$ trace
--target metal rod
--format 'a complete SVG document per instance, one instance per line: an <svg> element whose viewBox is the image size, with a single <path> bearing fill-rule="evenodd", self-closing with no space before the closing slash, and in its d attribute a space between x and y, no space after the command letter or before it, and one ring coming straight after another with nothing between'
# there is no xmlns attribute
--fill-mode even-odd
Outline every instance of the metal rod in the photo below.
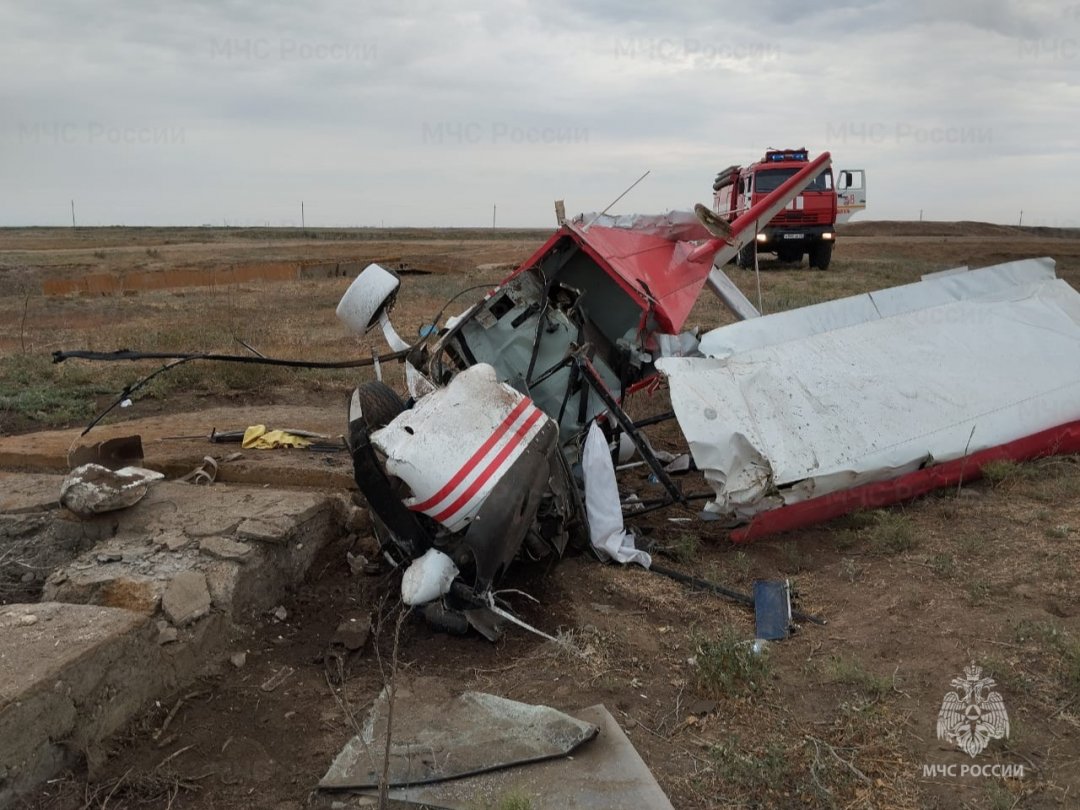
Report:
<svg viewBox="0 0 1080 810"><path fill-rule="evenodd" d="M630 511L624 514L624 518L630 519L666 508L673 505L676 502L669 497L667 498L651 499L629 504L621 504L624 506L636 506L643 503L643 508ZM714 497L714 493L698 493L700 494L689 495L684 497L684 501L688 502L708 499Z"/></svg>
<svg viewBox="0 0 1080 810"><path fill-rule="evenodd" d="M94 418L81 433L80 437L84 436L108 414L130 397L130 395L147 384L156 376L179 365L196 358L179 358L170 362L133 384L124 388L123 392L107 407Z"/></svg>
<svg viewBox="0 0 1080 810"><path fill-rule="evenodd" d="M648 170L640 177L589 222L584 226L583 230L587 230L593 224L638 184L652 171Z"/></svg>
<svg viewBox="0 0 1080 810"><path fill-rule="evenodd" d="M242 346L250 351L256 356L260 357L265 358L265 355L256 349L241 338L233 338Z"/></svg>
<svg viewBox="0 0 1080 810"><path fill-rule="evenodd" d="M633 426L638 429L645 427L675 418L675 414L673 410L662 413L634 422Z"/></svg>
<svg viewBox="0 0 1080 810"><path fill-rule="evenodd" d="M620 406L606 384L588 358L586 353L589 347L587 344L571 352L574 364L589 385L596 393L623 430L629 435L642 457L648 464L659 481L675 501L682 502L686 499L681 490L673 481L656 457L648 443L639 436L630 418Z"/></svg>

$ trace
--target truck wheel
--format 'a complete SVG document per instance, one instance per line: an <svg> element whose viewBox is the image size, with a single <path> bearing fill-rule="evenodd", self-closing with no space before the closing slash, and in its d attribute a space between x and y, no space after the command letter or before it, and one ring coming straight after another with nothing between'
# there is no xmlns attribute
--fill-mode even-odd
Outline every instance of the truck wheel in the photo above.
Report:
<svg viewBox="0 0 1080 810"><path fill-rule="evenodd" d="M755 260L755 256L756 246L754 242L750 242L741 249L737 255L736 260L737 266L744 269L753 269Z"/></svg>
<svg viewBox="0 0 1080 810"><path fill-rule="evenodd" d="M350 408L350 422L362 417L368 429L372 431L385 426L405 410L405 405L400 396L386 384L378 380L371 380L361 383L355 390Z"/></svg>
<svg viewBox="0 0 1080 810"><path fill-rule="evenodd" d="M833 242L822 241L811 247L809 255L810 259L810 267L822 270L827 270L830 264L833 247Z"/></svg>

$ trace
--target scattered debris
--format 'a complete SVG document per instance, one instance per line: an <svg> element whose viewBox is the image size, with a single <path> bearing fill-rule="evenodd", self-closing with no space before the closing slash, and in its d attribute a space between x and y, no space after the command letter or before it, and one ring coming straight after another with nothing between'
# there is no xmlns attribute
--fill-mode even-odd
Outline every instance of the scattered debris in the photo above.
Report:
<svg viewBox="0 0 1080 810"><path fill-rule="evenodd" d="M216 480L218 472L218 463L212 456L204 456L202 462L193 470L179 479L178 480L182 482L189 482L198 485L208 485L212 483Z"/></svg>
<svg viewBox="0 0 1080 810"><path fill-rule="evenodd" d="M87 445L73 448L68 454L68 466L73 468L92 463L114 469L130 466L137 466L144 458L141 436L134 435L109 439L92 445Z"/></svg>
<svg viewBox="0 0 1080 810"><path fill-rule="evenodd" d="M164 474L137 467L125 467L115 471L97 463L89 463L80 466L70 472L61 484L60 503L79 517L89 517L101 513L128 508L145 496L151 482L162 479Z"/></svg>
<svg viewBox="0 0 1080 810"><path fill-rule="evenodd" d="M265 425L254 425L245 430L242 440L242 448L250 449L306 448L313 443L311 439L279 429L268 430Z"/></svg>
<svg viewBox="0 0 1080 810"><path fill-rule="evenodd" d="M343 647L350 652L354 652L363 648L369 639L371 632L371 623L369 617L350 617L341 621L331 638L330 644Z"/></svg>
<svg viewBox="0 0 1080 810"><path fill-rule="evenodd" d="M706 591L751 606L755 605L755 599L752 595L724 587L712 582L655 563L649 568L651 572L665 576L694 588ZM824 625L828 622L820 617L797 610L791 609L791 617L800 621L810 622L819 625Z"/></svg>
<svg viewBox="0 0 1080 810"><path fill-rule="evenodd" d="M280 605L269 611L269 612L273 619L278 622L284 622L288 616L288 612L284 606Z"/></svg>
<svg viewBox="0 0 1080 810"><path fill-rule="evenodd" d="M231 655L229 659L233 667L237 669L241 669L245 666L247 659L247 654L242 650Z"/></svg>
<svg viewBox="0 0 1080 810"><path fill-rule="evenodd" d="M601 428L594 422L590 428L583 448L582 463L584 477L585 503L588 519L591 545L601 559L611 559L623 564L633 562L648 568L651 563L650 554L635 548L634 537L625 531L613 462Z"/></svg>
<svg viewBox="0 0 1080 810"><path fill-rule="evenodd" d="M792 616L790 582L786 580L779 581L757 580L754 584L753 592L756 627L755 633L756 639L768 641L787 638L791 632Z"/></svg>

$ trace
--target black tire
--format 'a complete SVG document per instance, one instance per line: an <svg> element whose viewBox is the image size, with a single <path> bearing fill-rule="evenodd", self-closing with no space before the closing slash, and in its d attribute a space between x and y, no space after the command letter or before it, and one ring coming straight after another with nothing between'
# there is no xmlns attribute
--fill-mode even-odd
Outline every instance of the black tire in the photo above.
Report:
<svg viewBox="0 0 1080 810"><path fill-rule="evenodd" d="M755 261L756 243L752 241L742 247L737 255L736 260L737 266L744 269L753 269Z"/></svg>
<svg viewBox="0 0 1080 810"><path fill-rule="evenodd" d="M827 270L830 264L833 248L833 242L829 241L821 241L811 247L809 254L810 266L821 270Z"/></svg>
<svg viewBox="0 0 1080 810"><path fill-rule="evenodd" d="M357 388L354 395L360 406L360 413L368 429L372 431L385 426L405 410L405 404L399 395L391 388L380 380L371 380L361 383ZM350 414L350 419L355 419L355 414Z"/></svg>

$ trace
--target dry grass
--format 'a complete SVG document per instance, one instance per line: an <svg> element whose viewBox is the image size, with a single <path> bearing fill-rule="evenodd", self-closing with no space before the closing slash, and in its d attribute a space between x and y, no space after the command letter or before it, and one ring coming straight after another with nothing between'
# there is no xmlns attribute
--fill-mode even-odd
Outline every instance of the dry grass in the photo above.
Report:
<svg viewBox="0 0 1080 810"><path fill-rule="evenodd" d="M1074 528L1080 525L1080 460L1057 458L991 470L983 482L920 499L899 509L868 513L732 550L714 525L668 523L664 514L644 522L652 538L712 580L746 590L754 579L796 574L804 608L827 616L828 627L805 626L793 638L770 645L766 658L746 656L753 633L752 612L647 573L571 558L532 590L543 600L526 618L567 642L559 645L517 633L491 650L475 640L435 640L423 633L403 641L403 665L512 698L572 708L601 702L610 708L677 807L1069 807L1080 788L1075 762L1080 755L1080 590L1075 585L1080 556ZM30 299L23 358L19 330L23 299L0 300L0 392L11 394L14 379L45 389L78 391L84 401L106 397L92 386L117 390L147 368L41 363L53 347L238 349L239 336L270 355L328 357L367 354L369 344L343 335L332 314L345 280L288 285L150 294L129 299ZM974 265L1045 252L1042 245L1007 248L978 240L950 249L942 242L840 243L833 271L768 270L761 275L768 308L795 305L916 279L921 272L967 263ZM1023 782L938 782L922 778L922 766L956 754L935 738L934 722L949 681L974 659L996 678L1014 724L1010 740L996 742L987 756L1031 767ZM167 402L182 392L285 394L321 385L327 391L350 384L347 374L245 375L194 365L182 367L146 394ZM402 334L415 334L453 291L478 281L472 276L406 276L394 318ZM115 789L110 806L136 806L146 794L163 807L178 784L159 772L146 784L130 776L93 787L98 806ZM133 250L140 260L171 260L173 245L145 242L102 247L111 263L114 251ZM690 320L711 327L727 318L715 300L703 294ZM216 806L213 789L194 794L181 787L176 804L201 808ZM1080 273L1080 254L1069 245L1058 270L1067 278ZM21 428L70 417L26 408ZM661 396L635 403L645 414L665 409ZM732 270L732 277L753 296L753 274ZM285 765L278 789L292 789ZM711 711L694 708L701 700L716 704Z"/></svg>

